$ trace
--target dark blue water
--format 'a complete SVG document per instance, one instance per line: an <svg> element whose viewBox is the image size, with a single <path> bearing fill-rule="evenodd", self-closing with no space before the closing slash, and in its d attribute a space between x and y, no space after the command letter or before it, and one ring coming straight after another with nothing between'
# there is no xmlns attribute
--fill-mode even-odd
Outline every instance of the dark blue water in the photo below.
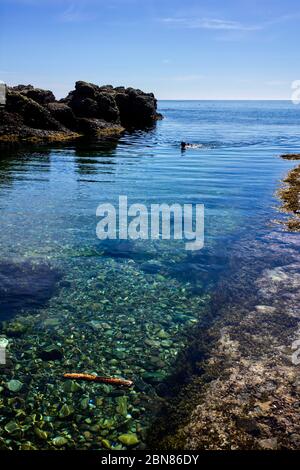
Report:
<svg viewBox="0 0 300 470"><path fill-rule="evenodd" d="M157 387L168 376L179 353L189 343L188 331L202 316L218 281L226 275L230 259L234 259L237 244L262 237L272 230L282 230L273 220L279 217L275 192L283 176L294 163L279 159L281 153L300 152L300 108L287 102L160 101L158 110L166 117L153 129L126 134L117 142L79 143L66 146L3 149L0 164L0 276L2 283L0 310L2 318L8 320L2 332L11 338L12 368L6 372L6 380L14 378L26 383L21 392L27 414L38 408L43 417L47 438L40 442L30 425L24 437L38 448L56 447L56 436L66 436L66 447L88 448L101 446L101 439L106 439L112 448L124 446L119 439L122 433L135 433L140 441L152 415L151 403L156 400ZM183 241L177 240L99 241L96 236L96 208L101 202L117 203L119 195L128 195L128 203L200 203L205 205L205 247L197 253L186 252ZM109 386L83 384L78 391L66 390L61 374L74 371L133 378L138 385L118 398ZM41 359L40 350L49 347L60 349L62 359L48 362ZM77 412L74 426L74 410L67 421L58 413L64 403ZM200 146L182 152L179 144L183 140ZM86 397L87 407L81 402Z"/></svg>

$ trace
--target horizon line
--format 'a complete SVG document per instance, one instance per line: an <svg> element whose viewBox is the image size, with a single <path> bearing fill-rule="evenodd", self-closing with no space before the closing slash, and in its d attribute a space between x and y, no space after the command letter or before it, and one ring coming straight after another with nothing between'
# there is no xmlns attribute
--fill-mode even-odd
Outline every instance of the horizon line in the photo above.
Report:
<svg viewBox="0 0 300 470"><path fill-rule="evenodd" d="M282 101L289 102L293 103L291 99L277 99L279 98L274 99L270 99L252 98L243 98L239 99L233 98L224 98L212 99L214 98L209 99L201 98L188 99L180 98L173 98L169 99L167 98L157 98L158 101Z"/></svg>

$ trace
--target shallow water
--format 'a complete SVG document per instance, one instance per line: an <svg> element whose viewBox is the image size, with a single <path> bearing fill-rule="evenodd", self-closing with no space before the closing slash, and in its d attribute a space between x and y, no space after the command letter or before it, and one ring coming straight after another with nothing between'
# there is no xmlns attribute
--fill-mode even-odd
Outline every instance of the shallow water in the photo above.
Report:
<svg viewBox="0 0 300 470"><path fill-rule="evenodd" d="M165 117L155 128L124 135L119 142L99 143L79 143L67 146L3 148L0 164L0 254L0 279L4 280L6 288L1 290L0 315L7 320L2 332L10 338L9 362L3 371L4 401L2 408L3 424L17 422L18 430L2 432L2 446L18 448L27 441L37 448L58 447L56 437L65 438L61 446L83 448L121 447L120 434L135 433L142 444L163 390L179 354L189 342L189 330L202 318L217 283L226 276L236 257L244 256L232 249L281 228L272 221L279 217L274 193L282 177L294 163L277 158L282 153L300 151L300 108L287 102L219 102L161 101L158 109ZM128 203L200 203L205 205L205 246L200 252L186 252L183 241L99 241L96 237L96 208L101 202L117 203L119 195L128 195ZM131 391L118 390L106 385L82 384L78 387L61 379L63 372L96 372L100 375L115 375L133 379L136 385ZM45 361L43 351L50 347L58 349L60 358L54 361ZM5 384L12 379L20 380L24 385L18 393L7 390ZM202 146L181 152L179 144L182 140ZM22 269L27 283L19 285ZM39 413L39 420L27 417ZM39 430L47 432L43 438Z"/></svg>

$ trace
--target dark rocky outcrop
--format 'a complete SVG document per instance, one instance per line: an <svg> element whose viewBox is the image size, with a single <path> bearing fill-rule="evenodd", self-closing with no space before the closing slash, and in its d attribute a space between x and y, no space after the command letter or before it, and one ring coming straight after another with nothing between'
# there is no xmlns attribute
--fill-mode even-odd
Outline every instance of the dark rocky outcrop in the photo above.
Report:
<svg viewBox="0 0 300 470"><path fill-rule="evenodd" d="M75 115L70 107L63 103L54 102L50 102L52 103L47 104L47 108L52 116L63 125L68 128L72 130L76 130L77 126L77 120Z"/></svg>
<svg viewBox="0 0 300 470"><path fill-rule="evenodd" d="M55 97L52 91L35 88L31 85L19 85L10 89L14 91L18 92L42 105L46 105L48 103L55 102Z"/></svg>
<svg viewBox="0 0 300 470"><path fill-rule="evenodd" d="M132 88L128 88L124 92L120 92L116 94L116 99L117 105L119 109L121 122L126 126L138 127L139 124L146 125L150 124L154 119L159 117L156 112L156 99L152 93L146 94L140 90L136 90Z"/></svg>
<svg viewBox="0 0 300 470"><path fill-rule="evenodd" d="M19 85L7 89L7 99L5 108L0 110L0 141L23 140L61 140L77 138L83 135L95 137L101 137L111 135L120 135L125 129L140 128L150 126L161 117L157 112L157 103L153 93L145 93L137 89L120 87L114 88L110 85L101 86L81 81L75 83L75 90L71 91L66 98L57 101L51 91L39 89L29 85Z"/></svg>
<svg viewBox="0 0 300 470"><path fill-rule="evenodd" d="M69 94L63 101L69 105L78 117L102 119L108 122L112 122L120 124L120 114L114 98L114 88L100 87L86 82L78 81L75 86L75 90L69 93Z"/></svg>
<svg viewBox="0 0 300 470"><path fill-rule="evenodd" d="M23 122L26 126L31 127L35 129L58 130L62 130L63 126L53 117L48 109L41 105L37 102L23 94L19 92L9 91L7 97L6 112L11 113L17 114L22 117Z"/></svg>

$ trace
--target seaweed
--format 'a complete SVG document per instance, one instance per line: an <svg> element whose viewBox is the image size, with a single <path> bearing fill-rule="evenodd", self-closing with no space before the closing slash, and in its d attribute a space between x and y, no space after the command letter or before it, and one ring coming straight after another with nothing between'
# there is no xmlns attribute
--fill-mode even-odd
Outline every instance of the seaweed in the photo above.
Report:
<svg viewBox="0 0 300 470"><path fill-rule="evenodd" d="M283 185L278 191L278 195L282 202L281 210L286 213L292 215L288 219L283 222L290 232L300 232L300 164L298 167L294 168L289 172L287 176L283 181ZM296 160L300 159L300 155L289 154L291 155L283 155L282 158L290 160Z"/></svg>

